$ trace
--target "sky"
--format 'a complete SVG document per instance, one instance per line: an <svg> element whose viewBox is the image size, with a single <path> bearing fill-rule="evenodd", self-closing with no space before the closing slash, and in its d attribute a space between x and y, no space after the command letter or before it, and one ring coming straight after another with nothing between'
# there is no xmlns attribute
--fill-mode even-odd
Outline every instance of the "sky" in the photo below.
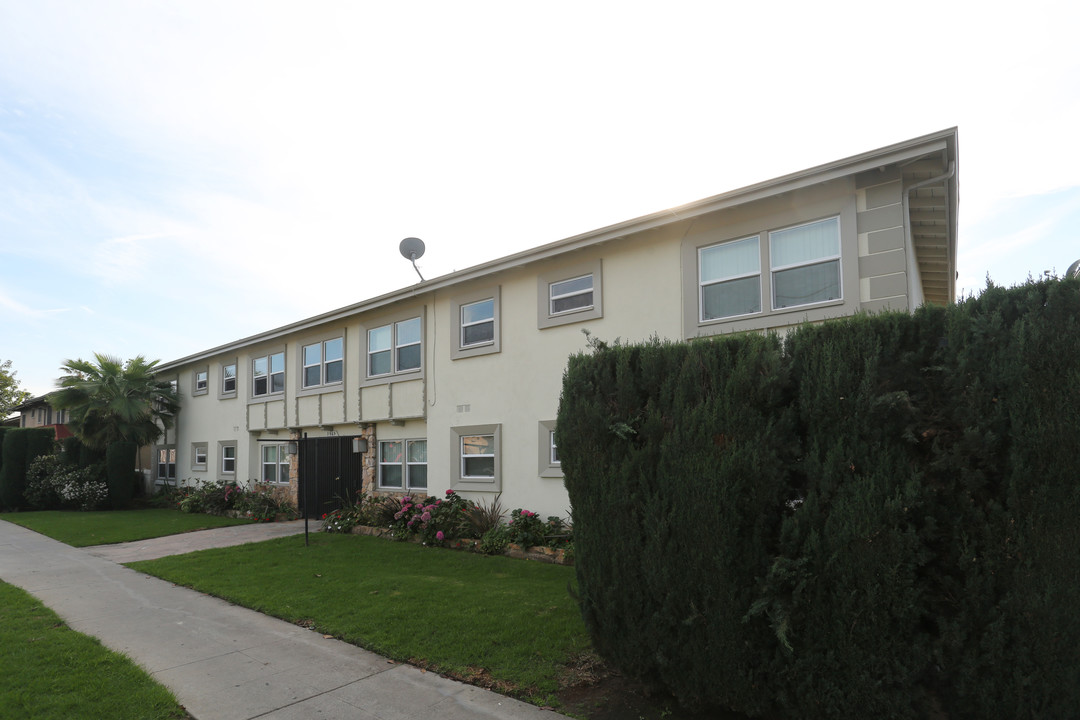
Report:
<svg viewBox="0 0 1080 720"><path fill-rule="evenodd" d="M536 246L954 126L959 130L958 294L978 294L989 278L1006 287L1047 272L1061 274L1080 254L1080 55L1076 50L1080 2L888 4L860 2L505 2L234 1L0 0L0 362L9 358L23 388L37 395L51 391L64 361L94 354L172 360L410 285L419 279L397 250L402 237L420 236L428 249L417 265L428 279Z"/></svg>

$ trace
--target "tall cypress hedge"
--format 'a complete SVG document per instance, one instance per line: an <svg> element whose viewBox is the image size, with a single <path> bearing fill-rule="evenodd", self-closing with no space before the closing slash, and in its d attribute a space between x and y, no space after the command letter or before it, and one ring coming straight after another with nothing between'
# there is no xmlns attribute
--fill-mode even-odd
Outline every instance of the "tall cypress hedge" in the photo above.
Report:
<svg viewBox="0 0 1080 720"><path fill-rule="evenodd" d="M136 443L129 441L117 441L108 446L106 454L106 476L109 500L113 509L124 509L130 504L134 489L134 470L136 455L138 448Z"/></svg>
<svg viewBox="0 0 1080 720"><path fill-rule="evenodd" d="M937 714L952 718L1070 717L1080 705L1080 473L1080 285L1073 281L1044 281L1006 290L994 287L955 306L850 318L802 328L788 335L782 353L777 340L756 337L608 348L572 358L565 377L556 438L573 507L581 611L599 653L632 675L658 680L689 706L718 705L749 713L805 718L921 718Z"/></svg>
<svg viewBox="0 0 1080 720"><path fill-rule="evenodd" d="M0 506L8 510L22 509L26 504L24 494L27 481L27 470L30 463L40 455L50 454L53 450L54 432L49 428L10 428L3 436L2 454L4 462L0 466Z"/></svg>

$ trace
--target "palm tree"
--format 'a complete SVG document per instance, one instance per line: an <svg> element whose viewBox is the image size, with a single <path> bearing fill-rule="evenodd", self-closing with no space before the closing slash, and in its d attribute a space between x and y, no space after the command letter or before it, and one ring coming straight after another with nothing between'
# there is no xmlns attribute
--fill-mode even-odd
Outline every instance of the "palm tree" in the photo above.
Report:
<svg viewBox="0 0 1080 720"><path fill-rule="evenodd" d="M70 426L81 442L90 448L105 449L112 443L122 440L131 441L141 446L153 443L172 423L179 406L177 391L172 383L155 379L154 370L159 361L148 361L141 355L124 362L116 357L95 353L96 363L82 360L67 360L61 368L65 375L56 382L60 389L49 397L49 404L56 409L70 410Z"/></svg>

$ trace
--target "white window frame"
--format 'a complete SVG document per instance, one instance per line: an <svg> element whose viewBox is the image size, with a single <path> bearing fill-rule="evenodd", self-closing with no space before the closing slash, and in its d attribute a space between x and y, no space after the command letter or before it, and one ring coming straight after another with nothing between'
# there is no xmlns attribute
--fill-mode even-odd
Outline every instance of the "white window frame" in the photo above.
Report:
<svg viewBox="0 0 1080 720"><path fill-rule="evenodd" d="M234 359L230 361L221 363L220 367L221 371L221 382L219 388L219 397L224 398L236 397L238 388L238 362ZM232 374L231 379L227 374L228 368L232 368ZM227 388L227 384L230 379L232 380L232 389Z"/></svg>
<svg viewBox="0 0 1080 720"><path fill-rule="evenodd" d="M549 283L549 314L554 316L586 311L594 307L594 277L591 273ZM562 310L555 310L555 301L584 296L588 294L588 302L583 305L578 305ZM560 286L588 278L589 284L587 289L578 289L566 291L556 290Z"/></svg>
<svg viewBox="0 0 1080 720"><path fill-rule="evenodd" d="M205 367L193 372L193 386L192 395L206 395L209 391L209 375L208 368Z"/></svg>
<svg viewBox="0 0 1080 720"><path fill-rule="evenodd" d="M208 447L206 442L197 442L192 444L192 470L199 471L206 471L208 464Z"/></svg>
<svg viewBox="0 0 1080 720"><path fill-rule="evenodd" d="M175 483L177 475L177 455L175 445L156 446L156 456L154 477L156 483L161 484L168 482ZM166 472L162 474L163 466Z"/></svg>
<svg viewBox="0 0 1080 720"><path fill-rule="evenodd" d="M286 443L278 442L261 442L260 447L260 482L278 485L286 485L290 484L291 467ZM276 479L269 481L266 477L266 466L274 466ZM271 448L275 448L278 459L272 462L267 462L267 451ZM280 480L283 471L285 479Z"/></svg>
<svg viewBox="0 0 1080 720"><path fill-rule="evenodd" d="M363 384L381 384L405 377L423 377L426 363L425 350L426 312L422 309L382 319L375 324L361 328L362 347L364 359ZM418 360L420 364L416 367L401 367L400 353L404 348L419 347ZM375 354L388 353L390 370L376 374L372 374L372 359ZM388 346L375 350L371 349L372 333L384 331L389 340ZM418 323L418 341L403 341L403 326L409 323Z"/></svg>
<svg viewBox="0 0 1080 720"><path fill-rule="evenodd" d="M287 366L286 353L282 350L252 357L251 362L252 374L251 389L252 399L258 399L283 395L285 391L285 374ZM266 361L266 370L263 375L258 375L257 366L258 361ZM266 391L258 393L258 386L259 378L266 378ZM278 356L281 360L281 369L275 372L273 361ZM274 377L280 377L281 390L274 390Z"/></svg>
<svg viewBox="0 0 1080 720"><path fill-rule="evenodd" d="M451 482L452 488L464 491L491 492L501 492L501 485L503 460L502 449L502 430L500 424L451 427L451 435L452 443L450 456L453 460ZM472 456L493 457L494 476L470 476L466 474L465 465L464 439L473 436L491 437L491 452L483 454L467 453Z"/></svg>
<svg viewBox="0 0 1080 720"><path fill-rule="evenodd" d="M455 297L451 300L451 325L454 329L454 340L451 344L451 359L454 360L501 352L501 290L499 286L478 289ZM492 340L463 344L464 328L488 322L492 322L493 334ZM471 323L463 323L464 309L485 301L491 301L493 318Z"/></svg>
<svg viewBox="0 0 1080 720"><path fill-rule="evenodd" d="M538 475L542 478L563 478L561 463L555 455L556 447L554 443L554 435L556 427L555 419L547 421L540 421L538 425L537 447L538 465Z"/></svg>
<svg viewBox="0 0 1080 720"><path fill-rule="evenodd" d="M300 348L300 387L304 390L341 386L344 381L344 363L345 343L343 335L304 345ZM318 382L308 383L308 372L309 368L318 368ZM318 360L312 364L308 360L308 348L318 348ZM335 343L338 347L338 357L329 360L328 346ZM336 365L340 378L336 380L328 380L330 375L331 367Z"/></svg>
<svg viewBox="0 0 1080 720"><path fill-rule="evenodd" d="M380 491L399 492L410 492L418 490L426 491L428 487L428 477L426 471L428 467L426 438L405 438L395 439L379 440L378 457L378 487ZM384 468L396 468L400 474L401 486L384 484ZM389 461L385 460L384 445L400 444L400 460ZM424 443L424 462L409 461L411 447L419 443ZM425 469L423 486L413 482L414 474L412 468L421 467Z"/></svg>
<svg viewBox="0 0 1080 720"><path fill-rule="evenodd" d="M829 303L843 302L843 283L842 238L840 216L832 216L775 229L769 231L769 253L771 281L771 306L774 311L784 311ZM782 272L826 264L835 262L837 271L837 297L780 306L776 304L776 275ZM781 233L830 222L835 225L837 250L835 254L821 256L810 260L778 266L774 263L774 238Z"/></svg>
<svg viewBox="0 0 1080 720"><path fill-rule="evenodd" d="M581 262L539 274L537 278L537 327L542 329L603 318L603 279L601 258L591 261ZM590 305L555 312L552 306L553 300L560 296L556 291L559 284L592 276L591 303ZM583 294L587 291L576 291L562 295L566 297Z"/></svg>
<svg viewBox="0 0 1080 720"><path fill-rule="evenodd" d="M218 458L219 462L218 471L219 479L228 480L235 480L237 474L238 452L236 442L219 442ZM231 470L227 469L227 464L231 460L232 466ZM227 451L231 450L231 458Z"/></svg>
<svg viewBox="0 0 1080 720"><path fill-rule="evenodd" d="M470 349L494 344L495 328L495 299L491 297L460 305L459 311L460 315L459 334L459 347L463 349ZM491 338L467 343L465 336L468 328L483 326L491 324ZM492 306L490 316L485 315L482 320L466 321L465 316L468 308L488 303Z"/></svg>
<svg viewBox="0 0 1080 720"><path fill-rule="evenodd" d="M762 314L763 305L762 297L761 246L761 240L760 233L744 237L713 244L699 248L697 253L698 301L698 323L711 323ZM754 311L705 318L705 292L707 287L717 286L751 278L758 278L758 309ZM758 266L756 272L747 272L725 276L718 279L705 281L702 277L704 265L704 256L708 251L750 242L754 243L756 247L758 260Z"/></svg>

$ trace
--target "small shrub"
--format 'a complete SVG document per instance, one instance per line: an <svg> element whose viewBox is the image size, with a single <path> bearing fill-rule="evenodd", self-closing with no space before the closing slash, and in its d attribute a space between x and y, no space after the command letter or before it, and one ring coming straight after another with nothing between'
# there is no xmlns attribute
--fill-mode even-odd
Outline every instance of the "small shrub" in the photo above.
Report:
<svg viewBox="0 0 1080 720"><path fill-rule="evenodd" d="M354 498L345 497L342 501L342 507L325 514L322 519L323 523L322 528L323 532L338 533L349 533L355 526L363 524L367 502L365 494L361 493Z"/></svg>
<svg viewBox="0 0 1080 720"><path fill-rule="evenodd" d="M489 503L473 503L469 516L475 538L481 538L490 530L500 525L504 511L501 505L500 496L496 495Z"/></svg>
<svg viewBox="0 0 1080 720"><path fill-rule="evenodd" d="M483 554L490 555L499 555L504 553L510 543L510 535L507 526L500 524L490 529L482 537L478 546L478 550Z"/></svg>
<svg viewBox="0 0 1080 720"><path fill-rule="evenodd" d="M236 484L217 481L208 481L196 480L196 485L183 488L184 492L178 503L179 508L185 512L224 515L226 511L233 509L244 493L243 488Z"/></svg>
<svg viewBox="0 0 1080 720"><path fill-rule="evenodd" d="M537 513L519 508L511 511L511 518L507 526L509 541L524 547L540 546L545 544L546 525L539 517Z"/></svg>
<svg viewBox="0 0 1080 720"><path fill-rule="evenodd" d="M256 483L251 490L246 491L242 488L236 487L237 492L232 502L232 509L259 522L272 522L280 515L285 515L292 519L296 518L296 509L286 491L282 488Z"/></svg>
<svg viewBox="0 0 1080 720"><path fill-rule="evenodd" d="M63 467L52 476L52 483L64 506L84 511L92 511L101 509L109 499L108 486L104 476L104 466L101 462L87 467Z"/></svg>
<svg viewBox="0 0 1080 720"><path fill-rule="evenodd" d="M59 455L43 455L33 460L27 472L27 486L24 492L24 497L31 508L37 510L46 510L58 508L61 504L61 499L53 482L53 478L63 466Z"/></svg>

